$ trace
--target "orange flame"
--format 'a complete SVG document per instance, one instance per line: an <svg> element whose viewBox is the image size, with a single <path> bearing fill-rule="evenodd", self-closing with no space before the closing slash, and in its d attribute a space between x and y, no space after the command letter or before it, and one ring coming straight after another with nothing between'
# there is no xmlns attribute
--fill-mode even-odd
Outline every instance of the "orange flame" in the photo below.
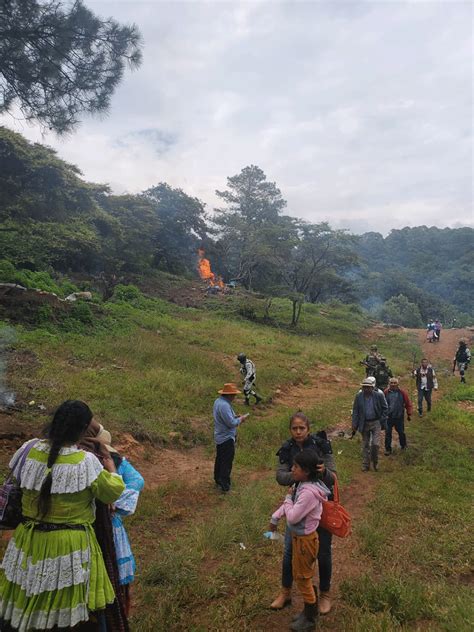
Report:
<svg viewBox="0 0 474 632"><path fill-rule="evenodd" d="M205 253L204 249L199 248L198 253L199 258L198 265L198 272L201 279L208 281L212 285L214 285L215 279L215 274L212 272L210 262L209 260L204 257Z"/></svg>

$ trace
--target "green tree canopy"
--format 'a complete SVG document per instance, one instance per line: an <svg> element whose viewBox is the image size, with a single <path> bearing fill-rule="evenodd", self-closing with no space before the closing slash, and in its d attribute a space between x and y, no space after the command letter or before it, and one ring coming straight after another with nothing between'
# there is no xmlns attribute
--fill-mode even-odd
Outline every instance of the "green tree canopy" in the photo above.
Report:
<svg viewBox="0 0 474 632"><path fill-rule="evenodd" d="M417 305L409 301L407 297L400 293L384 303L380 310L380 316L385 323L395 324L415 328L422 327L423 323L420 312Z"/></svg>
<svg viewBox="0 0 474 632"><path fill-rule="evenodd" d="M196 268L198 245L207 239L208 228L205 219L205 206L200 200L187 194L181 189L172 187L165 183L161 183L144 192L143 197L153 208L159 224L159 230L154 233L154 265L173 273L180 273Z"/></svg>

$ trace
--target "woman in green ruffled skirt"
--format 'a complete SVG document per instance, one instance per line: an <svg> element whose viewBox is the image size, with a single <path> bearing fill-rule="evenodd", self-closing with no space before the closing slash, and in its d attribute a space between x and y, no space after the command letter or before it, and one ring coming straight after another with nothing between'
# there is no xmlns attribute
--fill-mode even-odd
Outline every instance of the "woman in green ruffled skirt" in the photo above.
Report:
<svg viewBox="0 0 474 632"><path fill-rule="evenodd" d="M92 525L95 518L95 498L107 504L117 500L125 488L122 479L115 471L114 463L109 454L104 453L103 466L94 454L77 449L77 443L86 431L92 419L92 413L84 402L68 400L59 407L47 432L47 440L35 440L23 445L13 458L10 464L23 492L22 503L24 520L16 529L9 543L0 568L0 630L8 628L22 632L30 630L73 629L90 619L91 613L100 613L115 597ZM30 449L23 466L19 465L23 451Z"/></svg>

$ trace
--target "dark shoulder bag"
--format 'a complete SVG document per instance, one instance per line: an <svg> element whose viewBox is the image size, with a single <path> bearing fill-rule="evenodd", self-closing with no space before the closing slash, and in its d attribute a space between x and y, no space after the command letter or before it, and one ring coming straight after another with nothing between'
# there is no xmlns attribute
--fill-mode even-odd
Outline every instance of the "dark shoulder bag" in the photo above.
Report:
<svg viewBox="0 0 474 632"><path fill-rule="evenodd" d="M14 464L10 473L5 481L0 487L0 530L11 530L16 528L22 519L22 491L20 485L21 473L28 454L37 442L37 440L32 440L26 445ZM16 482L13 472L18 466L17 474L18 478Z"/></svg>

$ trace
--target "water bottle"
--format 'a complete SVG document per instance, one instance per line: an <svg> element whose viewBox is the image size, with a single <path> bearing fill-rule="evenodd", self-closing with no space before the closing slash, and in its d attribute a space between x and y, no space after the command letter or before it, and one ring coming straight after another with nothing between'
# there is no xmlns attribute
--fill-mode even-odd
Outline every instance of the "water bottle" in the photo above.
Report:
<svg viewBox="0 0 474 632"><path fill-rule="evenodd" d="M280 541L284 540L284 537L279 533L275 531L268 531L263 533L264 538L275 541Z"/></svg>

